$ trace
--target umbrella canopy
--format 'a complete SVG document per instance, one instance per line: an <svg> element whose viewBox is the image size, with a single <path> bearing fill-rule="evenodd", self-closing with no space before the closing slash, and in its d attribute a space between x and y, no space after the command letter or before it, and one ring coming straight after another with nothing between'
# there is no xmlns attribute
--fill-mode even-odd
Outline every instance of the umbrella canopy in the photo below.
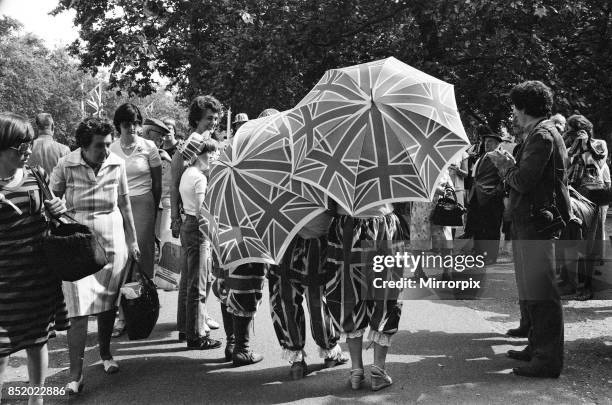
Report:
<svg viewBox="0 0 612 405"><path fill-rule="evenodd" d="M328 71L314 88L296 107L284 114L292 136L294 165L293 178L318 188L334 199L353 216L382 203L409 201L431 201L437 181L455 155L470 144L457 111L453 86L409 66L392 57L384 60Z"/></svg>
<svg viewBox="0 0 612 405"><path fill-rule="evenodd" d="M257 262L276 264L280 261L291 240L304 225L325 211L326 198L323 192L291 180L291 145L285 131L278 129L285 124L283 118L276 115L251 121L240 128L229 147L224 150L211 169L210 179L206 197L206 205L212 215L202 229L217 245L221 264L226 267L233 267L241 264Z"/></svg>

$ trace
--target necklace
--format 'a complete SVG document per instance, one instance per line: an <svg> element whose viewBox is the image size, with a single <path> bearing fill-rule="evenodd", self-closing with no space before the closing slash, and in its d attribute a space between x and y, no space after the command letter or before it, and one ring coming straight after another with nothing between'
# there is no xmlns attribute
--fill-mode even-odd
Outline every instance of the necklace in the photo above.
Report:
<svg viewBox="0 0 612 405"><path fill-rule="evenodd" d="M15 174L13 174L13 175L6 178L0 178L0 181L10 182L11 181L15 178Z"/></svg>

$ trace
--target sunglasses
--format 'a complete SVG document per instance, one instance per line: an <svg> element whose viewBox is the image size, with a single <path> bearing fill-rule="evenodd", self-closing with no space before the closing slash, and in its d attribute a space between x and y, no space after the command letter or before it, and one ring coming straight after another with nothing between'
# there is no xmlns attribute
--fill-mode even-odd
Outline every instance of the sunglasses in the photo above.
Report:
<svg viewBox="0 0 612 405"><path fill-rule="evenodd" d="M9 147L9 149L12 149L17 151L20 155L24 155L28 153L28 151L30 151L32 147L32 143L30 142L20 143L17 147Z"/></svg>

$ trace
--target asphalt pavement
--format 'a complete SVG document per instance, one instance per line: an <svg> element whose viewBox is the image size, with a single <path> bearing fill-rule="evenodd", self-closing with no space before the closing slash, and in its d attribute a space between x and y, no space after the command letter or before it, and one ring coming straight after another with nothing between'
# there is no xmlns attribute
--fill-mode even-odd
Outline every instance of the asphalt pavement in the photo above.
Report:
<svg viewBox="0 0 612 405"><path fill-rule="evenodd" d="M519 363L504 356L509 348L521 348L525 340L504 337L505 330L518 324L518 312L512 262L501 263L488 268L484 287L490 289L482 300L404 300L399 331L394 337L388 357L387 370L394 380L393 386L377 392L370 391L368 369L364 387L358 391L351 390L348 384L350 364L325 370L309 332L306 349L310 374L302 380L292 381L289 376L289 366L282 358L270 318L267 292L256 317L252 348L264 355L262 363L236 369L223 359L223 348L209 351L187 351L184 343L178 343L175 322L177 292L159 291L162 306L159 321L152 335L147 340L129 341L126 336L113 340L112 350L120 365L120 372L111 376L104 373L96 348L95 321L91 320L87 342L84 392L74 397L48 397L45 403L106 404L263 404L298 403L319 404L358 403L481 404L500 403L529 404L533 403L556 404L612 403L612 301L608 291L600 291L597 296L609 299L565 303L566 339L566 367L560 379L530 379L511 375L510 370ZM50 342L50 368L47 386L63 387L68 380L68 355L65 332ZM8 387L25 387L27 376L25 353L21 352L11 358L4 389L4 403L11 404L26 401L6 397ZM219 303L213 298L209 306L211 315L220 322ZM372 364L372 350L367 350L364 364ZM212 336L224 341L223 331L212 331Z"/></svg>

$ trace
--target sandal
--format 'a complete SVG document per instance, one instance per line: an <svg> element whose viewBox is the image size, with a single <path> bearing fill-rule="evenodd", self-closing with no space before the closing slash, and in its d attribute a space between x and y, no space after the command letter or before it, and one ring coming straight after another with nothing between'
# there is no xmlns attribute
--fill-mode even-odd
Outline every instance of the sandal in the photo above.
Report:
<svg viewBox="0 0 612 405"><path fill-rule="evenodd" d="M113 359L109 359L111 360L103 360L103 365L105 373L109 374L113 374L119 371L119 366L117 362Z"/></svg>
<svg viewBox="0 0 612 405"><path fill-rule="evenodd" d="M73 395L81 392L84 386L83 379L83 374L81 374L81 376L78 381L72 381L66 384L65 389L68 394L69 395Z"/></svg>
<svg viewBox="0 0 612 405"><path fill-rule="evenodd" d="M386 371L372 364L371 369L371 387L372 391L377 391L383 388L390 386L393 382L390 376L386 372Z"/></svg>

